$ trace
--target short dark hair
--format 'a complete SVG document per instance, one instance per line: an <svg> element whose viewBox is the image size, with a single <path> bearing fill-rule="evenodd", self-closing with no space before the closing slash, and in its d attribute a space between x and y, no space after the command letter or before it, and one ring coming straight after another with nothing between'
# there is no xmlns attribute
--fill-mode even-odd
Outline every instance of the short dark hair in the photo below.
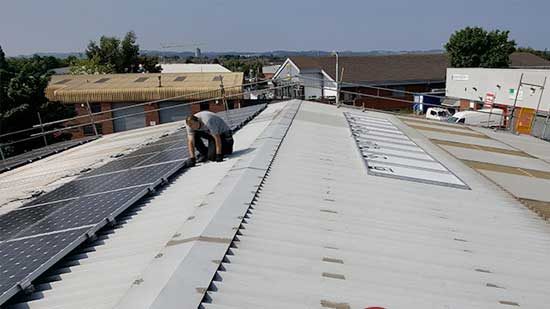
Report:
<svg viewBox="0 0 550 309"><path fill-rule="evenodd" d="M198 122L199 120L199 118L194 115L189 115L186 119L186 124L189 125L191 121L192 122Z"/></svg>

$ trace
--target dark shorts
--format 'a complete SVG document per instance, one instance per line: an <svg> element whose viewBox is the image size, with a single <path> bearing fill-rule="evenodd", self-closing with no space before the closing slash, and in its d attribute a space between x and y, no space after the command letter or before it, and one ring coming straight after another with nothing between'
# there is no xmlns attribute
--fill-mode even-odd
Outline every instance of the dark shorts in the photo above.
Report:
<svg viewBox="0 0 550 309"><path fill-rule="evenodd" d="M208 158L208 160L215 160L216 156L216 149L214 137L208 133L200 131L195 131L194 134L195 147L198 152L204 157ZM231 132L221 133L222 151L224 156L232 153L234 141Z"/></svg>

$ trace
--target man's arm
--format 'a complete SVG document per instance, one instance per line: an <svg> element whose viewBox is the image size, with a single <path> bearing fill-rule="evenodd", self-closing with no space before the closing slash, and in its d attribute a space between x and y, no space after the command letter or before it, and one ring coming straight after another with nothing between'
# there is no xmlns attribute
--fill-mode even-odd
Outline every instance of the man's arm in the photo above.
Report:
<svg viewBox="0 0 550 309"><path fill-rule="evenodd" d="M194 135L189 135L187 136L188 140L188 149L190 158L195 159L195 146Z"/></svg>
<svg viewBox="0 0 550 309"><path fill-rule="evenodd" d="M222 153L222 146L221 135L219 134L215 134L213 135L215 142L216 150L216 154L219 155L223 154Z"/></svg>

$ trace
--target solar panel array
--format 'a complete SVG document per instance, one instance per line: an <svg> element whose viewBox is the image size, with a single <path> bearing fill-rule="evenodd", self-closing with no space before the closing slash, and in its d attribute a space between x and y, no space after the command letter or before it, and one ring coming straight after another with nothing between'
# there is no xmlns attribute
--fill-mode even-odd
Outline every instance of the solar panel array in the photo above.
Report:
<svg viewBox="0 0 550 309"><path fill-rule="evenodd" d="M387 119L380 118L354 113L344 113L358 147L365 161L369 175L388 177L412 181L465 189L470 189L467 185L442 164L427 153Z"/></svg>
<svg viewBox="0 0 550 309"><path fill-rule="evenodd" d="M0 160L0 174L7 171L18 167L41 159L46 157L63 151L88 142L96 139L95 135L94 137L85 138L72 140L61 142L37 149L32 150L16 156L6 158L5 160Z"/></svg>
<svg viewBox="0 0 550 309"><path fill-rule="evenodd" d="M18 292L28 287L34 279L108 223L113 222L118 215L187 164L188 158L186 130L180 130L143 147L129 154L108 163L67 183L56 189L39 197L0 217L0 306ZM263 104L218 113L229 123L233 131L237 130L267 107Z"/></svg>

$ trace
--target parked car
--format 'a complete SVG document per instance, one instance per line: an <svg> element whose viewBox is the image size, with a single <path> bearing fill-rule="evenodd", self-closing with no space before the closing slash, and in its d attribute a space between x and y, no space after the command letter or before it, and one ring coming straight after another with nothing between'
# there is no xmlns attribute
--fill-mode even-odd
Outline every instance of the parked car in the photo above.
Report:
<svg viewBox="0 0 550 309"><path fill-rule="evenodd" d="M475 111L466 111L458 112L453 115L448 120L448 122L452 123L472 125L476 126L491 127L499 127L503 125L504 121L503 114L503 110L498 108L492 109L482 109Z"/></svg>
<svg viewBox="0 0 550 309"><path fill-rule="evenodd" d="M426 114L426 118L429 119L441 121L447 121L447 119L452 116L451 115L450 113L447 109L443 108L435 107L431 107L427 109Z"/></svg>

